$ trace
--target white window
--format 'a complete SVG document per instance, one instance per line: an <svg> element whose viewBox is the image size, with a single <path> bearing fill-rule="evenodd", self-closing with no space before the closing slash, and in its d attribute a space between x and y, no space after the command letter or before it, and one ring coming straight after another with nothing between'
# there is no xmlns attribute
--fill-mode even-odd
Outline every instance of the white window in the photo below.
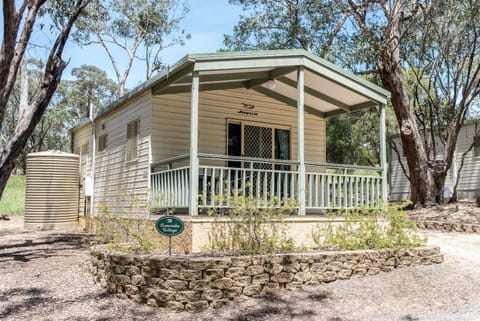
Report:
<svg viewBox="0 0 480 321"><path fill-rule="evenodd" d="M476 135L475 137L474 135L474 140L473 145L474 143L473 149L473 153L474 157L480 159L480 135Z"/></svg>
<svg viewBox="0 0 480 321"><path fill-rule="evenodd" d="M130 121L127 125L127 134L126 149L125 153L127 162L136 161L138 156L138 147L139 119L134 119L136 120Z"/></svg>
<svg viewBox="0 0 480 321"><path fill-rule="evenodd" d="M98 137L98 152L101 152L106 150L107 146L107 134L103 134Z"/></svg>

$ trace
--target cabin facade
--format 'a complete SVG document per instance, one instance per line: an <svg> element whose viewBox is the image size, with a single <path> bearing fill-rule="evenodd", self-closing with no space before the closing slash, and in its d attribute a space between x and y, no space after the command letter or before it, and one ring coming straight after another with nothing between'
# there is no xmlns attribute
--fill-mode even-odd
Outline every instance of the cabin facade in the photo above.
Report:
<svg viewBox="0 0 480 321"><path fill-rule="evenodd" d="M298 214L359 206L375 206L387 196L386 182L385 105L389 96L386 91L303 50L282 50L278 51L237 52L191 55L186 56L166 72L140 86L100 112L90 121L72 130L72 151L80 156L82 183L80 201L81 215L90 209L96 214L102 211L131 214L151 208L160 210L175 209L175 214L184 213L195 216L213 207L228 207L229 195L240 195L254 197L267 203L277 200L294 199L298 205ZM326 117L377 106L379 111L381 156L378 167L362 167L350 165L326 163Z"/></svg>
<svg viewBox="0 0 480 321"><path fill-rule="evenodd" d="M445 182L445 196L449 196L453 191L454 186L458 177L457 195L459 200L470 200L474 199L480 195L480 136L478 132L477 124L472 122L464 125L460 130L454 155L451 167L447 175ZM396 136L389 137L397 147L398 153L397 155L389 143L389 164L388 179L390 188L389 199L393 201L401 201L410 199L411 189L410 184L402 168L402 163L408 174L408 168L402 146L400 137ZM443 151L438 146L437 151L440 156Z"/></svg>

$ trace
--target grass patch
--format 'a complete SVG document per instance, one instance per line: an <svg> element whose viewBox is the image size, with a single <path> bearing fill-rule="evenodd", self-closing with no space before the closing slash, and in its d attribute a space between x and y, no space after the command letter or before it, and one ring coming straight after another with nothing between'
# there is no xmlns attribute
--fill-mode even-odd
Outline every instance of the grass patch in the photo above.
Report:
<svg viewBox="0 0 480 321"><path fill-rule="evenodd" d="M0 201L0 214L13 215L23 215L25 208L25 176L16 176L12 175L9 179L6 186Z"/></svg>

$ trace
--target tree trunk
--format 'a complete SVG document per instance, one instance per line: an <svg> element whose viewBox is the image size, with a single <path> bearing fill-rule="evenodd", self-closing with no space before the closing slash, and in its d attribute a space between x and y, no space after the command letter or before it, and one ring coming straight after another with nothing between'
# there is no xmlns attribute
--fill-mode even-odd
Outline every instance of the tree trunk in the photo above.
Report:
<svg viewBox="0 0 480 321"><path fill-rule="evenodd" d="M47 60L41 85L38 92L27 107L23 111L19 118L13 133L1 152L0 157L0 196L2 195L9 177L15 166L16 161L25 146L27 141L33 132L36 126L41 119L61 79L61 76L66 64L62 59L62 54L72 28L80 13L89 2L91 0L76 0L73 13L67 19L65 25L61 31L51 49ZM29 1L24 1L21 8L25 8L29 4L28 12L26 22L23 24L21 32L21 39L17 42L15 38L4 38L2 45L0 61L6 61L9 55L8 51L14 50L17 54L14 58L10 58L7 68L10 72L4 82L8 85L0 88L0 119L6 110L6 105L11 92L9 84L14 82L19 68L20 62L24 55L25 48L30 38L37 13L40 7L44 4L45 0L38 0L33 2ZM8 11L4 7L4 34L18 35L19 19L22 17L11 12L15 9L7 6ZM12 16L17 17L16 24L12 24L7 18L11 19ZM4 1L4 6L12 1Z"/></svg>
<svg viewBox="0 0 480 321"><path fill-rule="evenodd" d="M427 206L437 203L439 186L444 184L437 181L443 176L437 172L430 163L426 152L422 142L422 138L416 124L415 117L411 109L408 94L404 82L400 53L399 39L401 39L403 25L402 14L393 12L391 15L391 24L386 32L388 36L389 42L385 46L380 49L380 62L378 68L383 85L391 94L391 101L398 123L402 144L406 154L407 163L409 171L411 188L411 199L414 204L419 204Z"/></svg>

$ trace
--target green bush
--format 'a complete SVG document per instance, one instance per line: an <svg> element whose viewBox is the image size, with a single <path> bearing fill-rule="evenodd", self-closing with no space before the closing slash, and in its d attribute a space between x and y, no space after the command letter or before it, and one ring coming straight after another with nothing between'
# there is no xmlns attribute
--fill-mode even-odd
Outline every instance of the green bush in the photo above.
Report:
<svg viewBox="0 0 480 321"><path fill-rule="evenodd" d="M109 249L121 252L138 254L149 253L153 252L157 248L154 238L156 234L153 221L144 216L132 217L122 217L118 215L109 214L107 210L107 212L96 217L95 226L96 233L95 242L102 244L108 244Z"/></svg>
<svg viewBox="0 0 480 321"><path fill-rule="evenodd" d="M215 217L210 236L210 245L208 250L225 251L233 251L242 254L251 254L270 253L278 251L287 251L293 249L294 241L286 236L285 227L283 219L286 214L293 213L297 208L296 203L290 199L279 200L275 198L271 201L266 201L252 197L238 196L232 196L227 198L223 197L221 200L217 200L217 204L228 204L228 208L219 209L215 208L210 210L209 215Z"/></svg>
<svg viewBox="0 0 480 321"><path fill-rule="evenodd" d="M408 248L422 245L426 243L426 239L422 239L417 233L415 224L402 209L404 205L399 206L391 206L384 209L374 209L369 212L361 208L345 211L342 216L344 220L340 222L338 216L332 216L325 226L319 226L313 231L312 236L314 241L318 247L345 250L370 249L376 249L389 248L397 250L401 248Z"/></svg>
<svg viewBox="0 0 480 321"><path fill-rule="evenodd" d="M20 176L12 175L9 179L6 186L1 199L0 204L0 214L11 215L20 215L24 214L25 208L25 195L26 183L25 176Z"/></svg>
<svg viewBox="0 0 480 321"><path fill-rule="evenodd" d="M153 252L157 247L155 240L157 234L154 227L154 223L149 217L150 210L148 206L134 195L130 195L121 190L117 191L117 201L112 209L116 214L110 213L110 207L106 205L101 205L100 207L102 214L95 217L95 231L96 235L95 242L103 244L108 244L110 250L114 250L127 253L134 253L136 254ZM121 204L127 204L125 207Z"/></svg>

